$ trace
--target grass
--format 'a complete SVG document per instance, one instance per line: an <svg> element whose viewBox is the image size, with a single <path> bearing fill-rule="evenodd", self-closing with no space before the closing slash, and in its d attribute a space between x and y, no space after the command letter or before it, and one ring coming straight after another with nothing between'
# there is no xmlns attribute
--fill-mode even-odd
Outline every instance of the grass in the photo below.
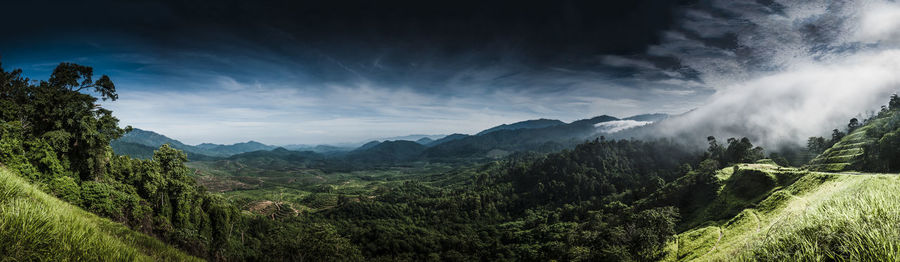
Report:
<svg viewBox="0 0 900 262"><path fill-rule="evenodd" d="M834 145L812 160L808 165L812 170L834 172L846 171L853 168L854 165L863 154L865 146L876 142L875 140L866 136L866 131L874 125L880 125L887 119L883 118L873 120L873 122L855 130L843 138Z"/></svg>
<svg viewBox="0 0 900 262"><path fill-rule="evenodd" d="M197 261L201 260L190 256L149 236L133 231L122 225L97 216L47 194L6 169L0 166L0 261Z"/></svg>
<svg viewBox="0 0 900 262"><path fill-rule="evenodd" d="M808 172L792 168L785 168L772 164L758 164L742 164L735 167L730 167L719 170L715 176L723 182L717 194L716 198L703 206L699 206L697 211L686 215L678 229L683 230L705 226L723 224L746 209L756 207L772 195L789 185Z"/></svg>
<svg viewBox="0 0 900 262"><path fill-rule="evenodd" d="M900 261L900 197L900 176L880 174L850 174L811 172L762 166L755 166L754 170L764 172L784 183L778 183L758 201L750 200L742 211L726 220L718 220L691 228L679 234L667 249L675 251L666 260L674 261ZM718 198L733 196L727 180ZM803 175L798 179L788 176Z"/></svg>

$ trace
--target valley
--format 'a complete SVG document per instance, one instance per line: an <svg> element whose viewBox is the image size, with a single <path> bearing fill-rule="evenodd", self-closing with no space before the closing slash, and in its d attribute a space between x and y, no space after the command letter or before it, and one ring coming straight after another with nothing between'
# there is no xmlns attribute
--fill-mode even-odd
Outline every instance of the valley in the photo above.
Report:
<svg viewBox="0 0 900 262"><path fill-rule="evenodd" d="M900 73L900 2L887 0L807 1L436 1L48 1L3 2L0 65L0 261L339 261L394 262L555 261L674 262L717 261L900 261Z"/></svg>
<svg viewBox="0 0 900 262"><path fill-rule="evenodd" d="M88 123L52 129L54 125L21 125L19 121L1 121L0 172L6 182L0 185L0 227L19 225L32 229L20 234L0 234L0 241L23 244L5 245L6 253L19 258L46 257L45 249L71 250L75 253L59 253L62 260L105 254L111 260L256 260L415 261L528 260L612 261L781 260L832 258L856 260L899 256L890 241L900 235L890 226L899 222L895 206L900 179L897 175L869 172L898 172L896 140L900 129L900 96L894 95L883 110L864 120L852 119L846 131L835 129L832 138L810 137L807 149L783 148L770 153L745 138L728 138L722 143L710 135L705 151L671 139L621 138L643 135L681 117L653 114L620 119L606 115L567 123L544 119L505 124L472 135L456 134L432 139L371 141L351 148L323 145L290 149L253 142L224 145L188 145L154 132L115 126L115 117L87 118ZM36 119L62 119L29 109L47 101L36 98L21 99L22 107L3 107L5 114L34 114ZM73 97L70 106L97 99L57 85L55 97ZM42 90L10 73L0 72L6 81L23 90ZM71 140L72 144L96 145L77 152L58 143ZM89 245L74 242L72 235L89 235ZM111 112L82 107L81 114L107 114ZM808 165L790 166L810 159L809 154L818 154ZM77 66L62 64L60 70L79 70ZM109 128L102 132L91 131L93 126Z"/></svg>

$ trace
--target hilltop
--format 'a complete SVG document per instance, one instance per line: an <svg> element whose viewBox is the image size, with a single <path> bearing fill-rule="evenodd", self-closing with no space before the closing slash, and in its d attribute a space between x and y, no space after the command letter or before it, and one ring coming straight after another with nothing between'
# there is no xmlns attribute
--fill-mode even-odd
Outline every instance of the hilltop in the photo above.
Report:
<svg viewBox="0 0 900 262"><path fill-rule="evenodd" d="M531 129L548 127L560 125L564 125L565 123L559 120L551 119L538 119L534 120L528 120L514 123L510 124L504 124L487 129L480 132L475 136L487 134L493 132L503 130Z"/></svg>

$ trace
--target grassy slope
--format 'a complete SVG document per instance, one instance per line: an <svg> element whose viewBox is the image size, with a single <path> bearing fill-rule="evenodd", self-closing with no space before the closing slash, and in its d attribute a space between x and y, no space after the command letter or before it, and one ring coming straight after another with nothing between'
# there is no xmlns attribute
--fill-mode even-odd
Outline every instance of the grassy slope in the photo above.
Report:
<svg viewBox="0 0 900 262"><path fill-rule="evenodd" d="M149 236L133 231L122 225L97 216L47 194L0 166L0 261L188 261L201 260L190 256Z"/></svg>
<svg viewBox="0 0 900 262"><path fill-rule="evenodd" d="M843 138L834 145L812 160L807 166L813 170L833 172L847 171L852 169L863 153L863 147L877 142L877 140L866 136L866 131L874 126L884 126L892 117L880 117L872 120L863 127L858 128Z"/></svg>
<svg viewBox="0 0 900 262"><path fill-rule="evenodd" d="M725 183L714 203L696 217L685 219L696 225L676 236L677 240L668 247L671 252L668 261L805 261L830 260L869 261L898 261L900 255L900 229L900 195L900 176L877 174L858 175L815 172L758 164L754 165L741 165L741 170L760 171L773 180L774 186L746 197L746 188L738 188L736 183L728 183L738 178L727 172L720 173ZM742 210L727 219L716 219L714 213L737 209ZM736 197L743 194L744 198Z"/></svg>

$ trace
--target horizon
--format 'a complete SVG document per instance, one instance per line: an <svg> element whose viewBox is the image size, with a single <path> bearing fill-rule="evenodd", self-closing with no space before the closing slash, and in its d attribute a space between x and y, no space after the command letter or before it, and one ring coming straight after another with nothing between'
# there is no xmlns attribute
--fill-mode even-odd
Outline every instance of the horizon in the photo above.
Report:
<svg viewBox="0 0 900 262"><path fill-rule="evenodd" d="M326 1L33 0L5 2L0 43L0 260L22 261L384 261L779 261L783 260L900 261L900 85L900 0L790 0L480 1L346 0Z"/></svg>
<svg viewBox="0 0 900 262"><path fill-rule="evenodd" d="M600 115L581 119L576 119L569 121L565 121L558 119L551 119L543 118L519 120L514 122L503 123L492 126L470 133L457 132L444 134L413 134L395 135L387 137L374 137L361 140L347 141L341 141L329 143L286 143L284 144L270 143L251 138L247 140L227 143L206 142L190 143L177 137L171 136L161 132L144 128L134 127L133 128L155 133L178 141L188 145L194 146L202 144L229 145L253 142L259 143L270 146L282 147L297 146L314 146L323 145L328 146L351 147L358 146L370 142L376 141L381 142L403 140L416 142L415 140L401 139L408 137L428 137L436 140L444 137L457 134L470 135L475 135L480 132L495 127L527 121L538 120L557 120L567 124L580 120L588 119L601 116L610 116L608 115ZM672 114L658 113L645 113L623 117L611 116L621 120L632 117L644 115L649 115L664 114L668 116L673 116ZM431 137L438 137L436 139Z"/></svg>

